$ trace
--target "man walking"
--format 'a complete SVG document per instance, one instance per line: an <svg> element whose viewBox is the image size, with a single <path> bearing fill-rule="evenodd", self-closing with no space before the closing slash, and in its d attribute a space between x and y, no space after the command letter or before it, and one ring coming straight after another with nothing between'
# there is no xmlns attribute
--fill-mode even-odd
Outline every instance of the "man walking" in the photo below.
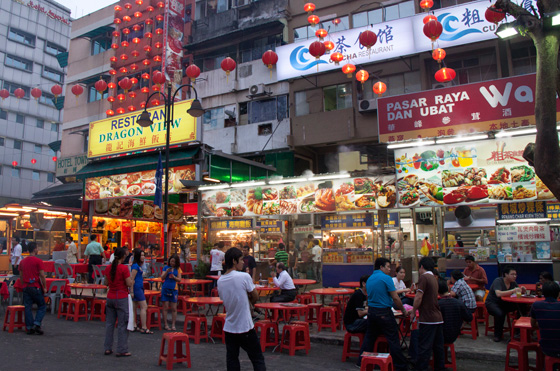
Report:
<svg viewBox="0 0 560 371"><path fill-rule="evenodd" d="M91 237L91 241L86 247L84 254L85 257L88 261L88 283L94 283L93 269L93 265L102 265L102 255L104 251L101 245L97 240L97 235L93 234Z"/></svg>
<svg viewBox="0 0 560 371"><path fill-rule="evenodd" d="M23 300L25 308L25 322L28 335L36 334L43 335L43 331L41 328L42 321L46 311L46 306L43 294L46 287L46 282L43 263L41 259L37 258L37 245L34 241L28 244L29 256L22 261L20 265L21 276L20 279L23 290ZM38 305L37 313L34 319L32 309L34 303Z"/></svg>
<svg viewBox="0 0 560 371"><path fill-rule="evenodd" d="M322 280L322 249L320 245L319 244L319 240L315 239L313 241L313 246L311 250L312 257L313 263L313 272L315 276L317 282L321 282Z"/></svg>
<svg viewBox="0 0 560 371"><path fill-rule="evenodd" d="M366 287L368 299L367 329L360 353L373 351L373 347L376 340L379 335L383 335L386 337L394 364L395 370L403 371L408 369L407 360L402 351L399 340L397 320L396 322L392 309L394 305L400 311L409 316L410 312L405 310L399 297L390 274L391 270L390 261L385 258L377 258L374 264L374 271L367 281ZM360 357L357 365L361 365L361 355Z"/></svg>
<svg viewBox="0 0 560 371"><path fill-rule="evenodd" d="M22 260L22 246L21 246L19 237L13 237L12 240L12 245L13 247L11 251L11 263L12 267L13 275L18 275L20 274L19 269L19 265Z"/></svg>
<svg viewBox="0 0 560 371"><path fill-rule="evenodd" d="M217 283L219 295L224 305L227 309L226 320L224 327L226 348L227 371L236 371L241 370L239 359L239 347L246 351L253 365L254 371L265 371L266 367L259 341L255 331L251 315L250 302L253 304L257 302L258 298L258 294L252 281L251 276L241 271L243 268L242 252L237 248L229 248L225 254L225 265L226 271L219 279Z"/></svg>

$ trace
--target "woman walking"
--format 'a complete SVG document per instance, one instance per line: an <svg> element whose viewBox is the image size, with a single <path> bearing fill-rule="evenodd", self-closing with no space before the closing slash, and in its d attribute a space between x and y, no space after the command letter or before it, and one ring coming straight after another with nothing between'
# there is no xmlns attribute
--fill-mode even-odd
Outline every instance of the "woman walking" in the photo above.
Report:
<svg viewBox="0 0 560 371"><path fill-rule="evenodd" d="M135 249L133 253L133 263L131 269L131 277L134 282L133 290L131 294L134 304L135 302L134 311L134 317L136 320L136 313L139 309L140 317L140 321L141 329L134 328L139 331L143 334L154 334L147 328L146 315L147 305L144 293L143 280L143 272L142 267L144 263L145 256L143 251L140 249Z"/></svg>
<svg viewBox="0 0 560 371"><path fill-rule="evenodd" d="M175 325L177 314L177 305L178 295L177 284L181 279L180 260L178 254L174 254L168 259L168 264L164 268L161 277L164 281L162 285L161 300L163 304L163 321L165 330L170 331L168 330L176 331L176 327ZM167 314L169 309L171 309L172 315L172 324L170 328L167 323Z"/></svg>
<svg viewBox="0 0 560 371"><path fill-rule="evenodd" d="M125 249L121 248L117 248L114 254L114 259L111 265L108 266L105 271L105 284L110 288L107 294L106 315L106 333L104 346L105 350L105 355L111 355L113 352L113 337L116 319L118 319L118 328L117 357L127 357L132 355L128 351L128 334L127 327L129 314L128 299L129 288L133 286L133 282L127 265L121 265L125 257Z"/></svg>

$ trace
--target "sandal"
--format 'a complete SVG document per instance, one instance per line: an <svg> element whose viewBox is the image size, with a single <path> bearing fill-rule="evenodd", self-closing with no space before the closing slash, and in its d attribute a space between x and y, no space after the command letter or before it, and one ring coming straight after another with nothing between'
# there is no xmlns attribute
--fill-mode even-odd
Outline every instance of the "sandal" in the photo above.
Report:
<svg viewBox="0 0 560 371"><path fill-rule="evenodd" d="M172 331L177 331L175 326L174 326L169 329Z"/></svg>
<svg viewBox="0 0 560 371"><path fill-rule="evenodd" d="M167 331L171 331L171 328L170 327L166 325L165 327L164 325L164 329Z"/></svg>
<svg viewBox="0 0 560 371"><path fill-rule="evenodd" d="M138 331L142 334L154 334L154 332L153 332L148 329L141 329Z"/></svg>
<svg viewBox="0 0 560 371"><path fill-rule="evenodd" d="M113 354L113 351L111 350L105 350L104 355L109 355Z"/></svg>
<svg viewBox="0 0 560 371"><path fill-rule="evenodd" d="M120 353L116 354L116 357L130 357L132 354L128 352L126 353Z"/></svg>

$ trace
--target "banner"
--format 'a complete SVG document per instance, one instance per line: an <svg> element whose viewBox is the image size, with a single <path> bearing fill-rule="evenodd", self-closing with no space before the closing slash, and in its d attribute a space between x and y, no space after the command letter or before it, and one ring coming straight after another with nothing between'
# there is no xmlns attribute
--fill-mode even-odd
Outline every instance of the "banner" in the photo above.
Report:
<svg viewBox="0 0 560 371"><path fill-rule="evenodd" d="M262 219L257 221L257 228L260 228L260 233L266 234L267 233L283 233L284 231L283 225L283 221L279 220L272 220Z"/></svg>
<svg viewBox="0 0 560 371"><path fill-rule="evenodd" d="M398 201L397 207L474 205L486 203L514 203L541 200L554 200L554 196L536 175L534 169L522 158L523 150L528 143L535 141L535 137L531 135L451 144L430 146L395 150L395 160L397 175Z"/></svg>
<svg viewBox="0 0 560 371"><path fill-rule="evenodd" d="M496 131L506 129L531 126L535 126L535 73L514 77L456 86L440 89L434 89L416 93L378 99L378 116L379 142L390 142L432 137L453 136L478 132ZM557 99L557 112L560 112L560 104ZM558 113L556 118L560 120Z"/></svg>
<svg viewBox="0 0 560 371"><path fill-rule="evenodd" d="M149 127L142 127L135 123L142 112L137 111L89 123L88 158L113 155L138 151L166 146L165 106L161 105L147 110L154 123ZM181 144L197 140L196 119L186 112L190 108L192 100L175 103L174 108L174 118L171 128L170 145Z"/></svg>
<svg viewBox="0 0 560 371"><path fill-rule="evenodd" d="M547 216L547 209L544 201L538 201L537 202L517 203L507 204L503 204L498 207L499 220L521 220L525 219L546 218Z"/></svg>
<svg viewBox="0 0 560 371"><path fill-rule="evenodd" d="M213 221L209 223L209 230L213 230L238 229L253 229L253 219L237 219L234 220Z"/></svg>
<svg viewBox="0 0 560 371"><path fill-rule="evenodd" d="M101 216L121 218L129 220L141 220L162 222L163 218L163 209L156 206L152 201L127 198L120 199L100 200L94 201L94 215ZM181 223L183 220L182 204L168 204L168 221L171 223ZM109 226L116 229L117 222L113 220ZM115 231L112 228L108 230Z"/></svg>
<svg viewBox="0 0 560 371"><path fill-rule="evenodd" d="M372 219L372 214L368 213L364 213L362 214L347 214L339 215L325 216L321 218L321 228L325 230L329 230L341 228L367 228L371 229L373 224Z"/></svg>
<svg viewBox="0 0 560 371"><path fill-rule="evenodd" d="M185 5L185 0L166 0L166 9L164 23L164 40L165 44L164 53L162 57L162 71L164 71L167 81L174 82L174 72L177 70L181 70L181 62L183 55L183 41Z"/></svg>
<svg viewBox="0 0 560 371"><path fill-rule="evenodd" d="M63 176L70 176L75 174L85 166L88 162L88 157L85 154L69 157L58 158L56 162L56 177Z"/></svg>
<svg viewBox="0 0 560 371"><path fill-rule="evenodd" d="M525 242L546 241L550 241L550 230L548 225L542 224L537 225L497 225L497 241L502 243L507 242Z"/></svg>

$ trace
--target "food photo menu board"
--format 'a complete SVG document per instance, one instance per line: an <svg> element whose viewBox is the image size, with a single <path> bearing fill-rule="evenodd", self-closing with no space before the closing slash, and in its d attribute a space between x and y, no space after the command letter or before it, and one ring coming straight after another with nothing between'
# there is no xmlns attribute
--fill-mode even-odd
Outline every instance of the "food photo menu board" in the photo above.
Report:
<svg viewBox="0 0 560 371"><path fill-rule="evenodd" d="M235 188L202 192L202 212L205 217L230 217L264 215L285 215L319 213L325 213L339 211L384 209L396 207L396 193L395 178L391 176L381 176L379 177L371 177L349 178L321 181L310 181L242 188Z"/></svg>
<svg viewBox="0 0 560 371"><path fill-rule="evenodd" d="M536 175L534 169L522 158L523 150L527 144L535 141L535 136L524 136L500 138L478 141L395 150L395 160L397 175L398 200L397 207L469 205L487 203L524 202L538 200L555 200L553 194Z"/></svg>
<svg viewBox="0 0 560 371"><path fill-rule="evenodd" d="M131 220L140 220L161 222L163 219L163 210L154 204L153 201L132 199L133 198L124 198L120 199L98 200L94 202L94 216L102 216L120 218ZM168 221L171 223L180 223L183 219L183 204L168 204Z"/></svg>

